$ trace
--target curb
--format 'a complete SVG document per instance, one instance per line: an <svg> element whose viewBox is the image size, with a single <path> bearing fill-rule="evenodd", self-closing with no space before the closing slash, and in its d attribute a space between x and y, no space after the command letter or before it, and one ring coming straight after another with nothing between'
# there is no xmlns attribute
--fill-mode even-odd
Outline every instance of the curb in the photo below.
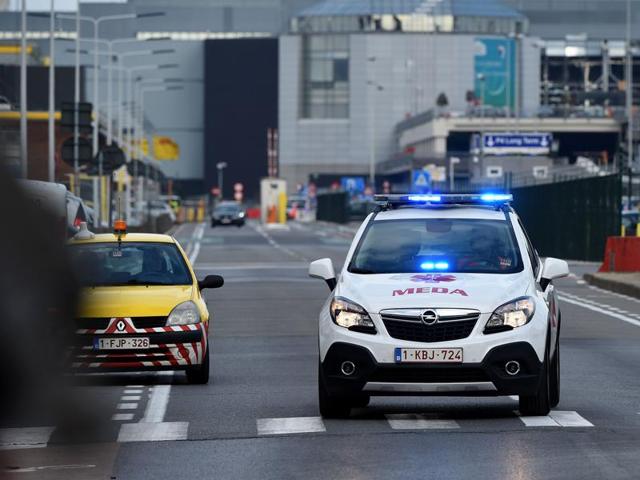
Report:
<svg viewBox="0 0 640 480"><path fill-rule="evenodd" d="M640 287L623 282L609 279L600 278L593 274L584 274L583 279L591 285L598 287L617 293L633 297L640 299Z"/></svg>

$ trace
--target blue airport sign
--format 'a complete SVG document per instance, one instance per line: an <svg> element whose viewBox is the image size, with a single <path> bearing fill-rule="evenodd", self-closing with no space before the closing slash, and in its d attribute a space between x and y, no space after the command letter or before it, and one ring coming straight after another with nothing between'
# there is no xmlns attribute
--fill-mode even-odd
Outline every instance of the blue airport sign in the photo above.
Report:
<svg viewBox="0 0 640 480"><path fill-rule="evenodd" d="M551 149L553 139L551 133L484 133L482 142L484 154L504 155L511 154L534 155L544 155L549 153Z"/></svg>

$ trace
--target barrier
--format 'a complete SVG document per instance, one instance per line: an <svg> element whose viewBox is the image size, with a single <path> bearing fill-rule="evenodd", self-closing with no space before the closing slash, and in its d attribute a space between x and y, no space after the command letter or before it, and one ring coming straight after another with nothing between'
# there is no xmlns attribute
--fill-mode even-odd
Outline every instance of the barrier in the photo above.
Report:
<svg viewBox="0 0 640 480"><path fill-rule="evenodd" d="M598 272L640 272L640 237L608 237L605 248L604 260Z"/></svg>

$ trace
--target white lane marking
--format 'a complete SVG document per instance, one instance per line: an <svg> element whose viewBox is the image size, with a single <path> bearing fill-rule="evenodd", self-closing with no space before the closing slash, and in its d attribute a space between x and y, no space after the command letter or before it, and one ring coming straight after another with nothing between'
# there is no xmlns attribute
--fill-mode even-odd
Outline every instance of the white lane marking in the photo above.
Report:
<svg viewBox="0 0 640 480"><path fill-rule="evenodd" d="M458 424L455 420L433 419L421 414L387 414L386 417L388 422L392 429L397 430L439 429L450 429L459 428Z"/></svg>
<svg viewBox="0 0 640 480"><path fill-rule="evenodd" d="M141 397L140 395L124 395L122 396L121 396L120 400L125 402L130 401L138 401L142 398Z"/></svg>
<svg viewBox="0 0 640 480"><path fill-rule="evenodd" d="M133 419L135 414L131 413L115 413L112 417L113 422L114 421L129 421Z"/></svg>
<svg viewBox="0 0 640 480"><path fill-rule="evenodd" d="M603 293L613 296L625 299L636 303L640 303L640 299L623 294L604 289L601 288L593 285L589 285L589 289Z"/></svg>
<svg viewBox="0 0 640 480"><path fill-rule="evenodd" d="M4 428L0 429L0 450L6 450L30 448L45 448L55 427L46 427Z"/></svg>
<svg viewBox="0 0 640 480"><path fill-rule="evenodd" d="M582 280L577 280L576 283L580 285L582 285L586 284L586 281Z"/></svg>
<svg viewBox="0 0 640 480"><path fill-rule="evenodd" d="M133 410L137 409L138 405L137 401L133 403L119 403L117 406L117 410Z"/></svg>
<svg viewBox="0 0 640 480"><path fill-rule="evenodd" d="M165 415L170 395L171 385L156 385L153 389L150 397L147 403L144 415L140 422L141 423L156 423L163 422L164 416Z"/></svg>
<svg viewBox="0 0 640 480"><path fill-rule="evenodd" d="M519 416L520 420L528 427L559 427L562 426L549 416Z"/></svg>
<svg viewBox="0 0 640 480"><path fill-rule="evenodd" d="M159 441L165 441L186 440L188 435L188 430L189 422L160 422L156 423L137 423L123 424L120 428L117 442Z"/></svg>
<svg viewBox="0 0 640 480"><path fill-rule="evenodd" d="M509 398L515 401L519 401L519 396L517 395L510 395Z"/></svg>
<svg viewBox="0 0 640 480"><path fill-rule="evenodd" d="M327 431L321 417L292 417L290 418L275 418L257 419L257 429L258 435L279 435L286 434L309 433L322 432Z"/></svg>
<svg viewBox="0 0 640 480"><path fill-rule="evenodd" d="M7 473L29 473L43 471L49 471L72 470L94 468L97 466L94 464L68 464L66 465L48 465L27 467L13 468L7 469Z"/></svg>
<svg viewBox="0 0 640 480"><path fill-rule="evenodd" d="M260 235L273 247L292 257L297 258L304 261L308 261L307 258L288 248L283 246L275 241L264 229L262 226L250 224L251 228L252 228Z"/></svg>
<svg viewBox="0 0 640 480"><path fill-rule="evenodd" d="M640 321L618 313L593 305L585 299L570 298L563 293L558 296L560 300L565 302L585 308L596 312L604 314L631 324L636 326L640 326Z"/></svg>
<svg viewBox="0 0 640 480"><path fill-rule="evenodd" d="M127 385L126 388L144 388L144 386L142 385Z"/></svg>
<svg viewBox="0 0 640 480"><path fill-rule="evenodd" d="M200 223L196 228L193 235L192 239L193 245L193 249L189 255L189 260L193 266L195 263L197 258L200 251L201 246L201 242L203 237L205 225L204 223Z"/></svg>
<svg viewBox="0 0 640 480"><path fill-rule="evenodd" d="M546 416L519 416L520 420L528 427L566 427L570 428L575 427L593 427L594 425L576 412L574 411L559 411L553 410Z"/></svg>
<svg viewBox="0 0 640 480"><path fill-rule="evenodd" d="M574 411L550 411L549 416L563 427L593 427L594 425Z"/></svg>
<svg viewBox="0 0 640 480"><path fill-rule="evenodd" d="M123 393L126 395L129 394L142 394L144 390L140 389L125 389Z"/></svg>

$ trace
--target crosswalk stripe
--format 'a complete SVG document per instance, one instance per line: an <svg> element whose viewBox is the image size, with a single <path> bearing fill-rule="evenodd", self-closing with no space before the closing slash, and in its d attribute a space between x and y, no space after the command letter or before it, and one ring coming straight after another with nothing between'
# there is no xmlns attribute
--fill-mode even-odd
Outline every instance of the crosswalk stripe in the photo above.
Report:
<svg viewBox="0 0 640 480"><path fill-rule="evenodd" d="M593 427L593 424L574 411L552 411L546 416L519 416L520 420L528 427Z"/></svg>
<svg viewBox="0 0 640 480"><path fill-rule="evenodd" d="M168 441L187 440L189 422L155 422L153 423L133 423L123 424L120 428L118 438L118 442L133 442L156 441Z"/></svg>
<svg viewBox="0 0 640 480"><path fill-rule="evenodd" d="M5 450L29 448L45 448L55 427L46 427L4 428L0 429L0 450Z"/></svg>
<svg viewBox="0 0 640 480"><path fill-rule="evenodd" d="M285 434L308 433L324 432L326 429L321 417L292 417L290 418L273 418L257 419L257 429L258 435L280 435Z"/></svg>
<svg viewBox="0 0 640 480"><path fill-rule="evenodd" d="M113 422L114 421L129 421L133 419L135 414L131 413L115 413L112 417Z"/></svg>
<svg viewBox="0 0 640 480"><path fill-rule="evenodd" d="M138 403L119 403L117 406L117 410L128 410L137 409L138 405Z"/></svg>
<svg viewBox="0 0 640 480"><path fill-rule="evenodd" d="M396 430L429 429L448 429L459 428L458 423L454 420L439 419L433 418L429 418L425 415L417 414L387 414L386 417L388 422L392 429Z"/></svg>
<svg viewBox="0 0 640 480"><path fill-rule="evenodd" d="M574 411L553 411L548 415L552 418L562 426L565 427L593 427L594 425Z"/></svg>
<svg viewBox="0 0 640 480"><path fill-rule="evenodd" d="M138 401L142 398L141 397L140 395L123 395L121 398L121 400L125 402L130 401Z"/></svg>

